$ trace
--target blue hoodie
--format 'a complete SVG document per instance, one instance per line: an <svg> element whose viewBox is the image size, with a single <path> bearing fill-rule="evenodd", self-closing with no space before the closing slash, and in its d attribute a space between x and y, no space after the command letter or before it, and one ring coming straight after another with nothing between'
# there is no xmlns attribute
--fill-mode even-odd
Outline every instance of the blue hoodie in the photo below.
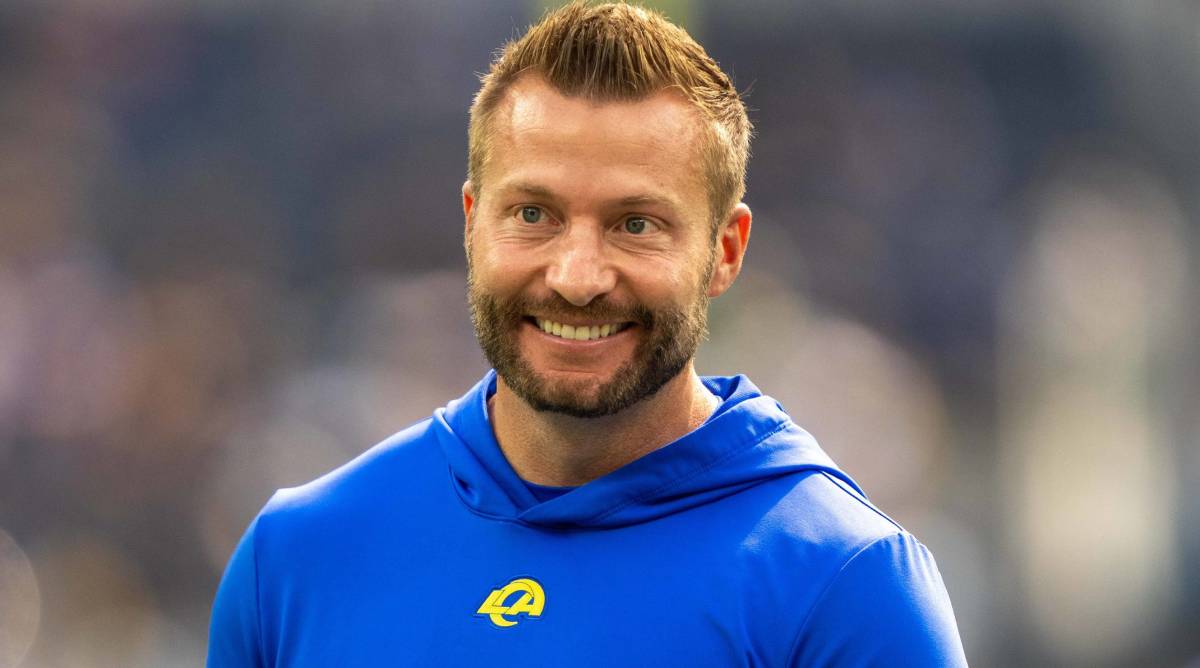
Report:
<svg viewBox="0 0 1200 668"><path fill-rule="evenodd" d="M491 371L470 392L341 468L303 487L279 491L252 523L231 558L213 608L208 663L210 667L389 666L966 666L951 606L932 556L916 539L871 505L861 490L770 397L763 396L745 376L703 378L722 404L702 426L656 451L576 489L533 488L518 477L502 454L487 418L487 399L496 389Z"/></svg>

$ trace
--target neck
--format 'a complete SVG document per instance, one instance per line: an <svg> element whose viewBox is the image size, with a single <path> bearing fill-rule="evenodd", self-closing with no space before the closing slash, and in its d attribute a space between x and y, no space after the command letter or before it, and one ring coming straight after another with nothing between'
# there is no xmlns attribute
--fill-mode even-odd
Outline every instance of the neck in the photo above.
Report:
<svg viewBox="0 0 1200 668"><path fill-rule="evenodd" d="M554 486L578 486L611 472L673 441L700 426L717 406L718 400L705 388L690 363L685 369L653 395L613 415L594 418L578 418L556 413L535 411L498 377L496 393L489 399L488 408L492 426L501 450L521 478L533 483Z"/></svg>

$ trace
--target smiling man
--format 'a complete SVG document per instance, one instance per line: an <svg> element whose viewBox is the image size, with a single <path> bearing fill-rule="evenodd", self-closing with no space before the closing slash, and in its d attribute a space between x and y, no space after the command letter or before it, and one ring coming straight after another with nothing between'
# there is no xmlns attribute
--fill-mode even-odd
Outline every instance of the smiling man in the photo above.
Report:
<svg viewBox="0 0 1200 668"><path fill-rule="evenodd" d="M691 360L704 334L708 299L723 292L737 275L750 231L750 209L735 200L715 215L710 209L706 173L694 167L705 139L714 133L687 98L674 89L661 89L634 100L600 100L580 94L566 95L535 70L514 64L510 82L502 83L505 72L492 74L476 105L476 115L486 126L486 157L472 160L472 178L463 186L471 306L480 342L498 374L497 391L489 401L493 427L503 452L525 480L552 485L583 485L696 428L714 411L717 400L692 370ZM749 127L743 116L738 130L744 143ZM734 94L726 102L741 104Z"/></svg>
<svg viewBox="0 0 1200 668"><path fill-rule="evenodd" d="M932 556L915 538L878 510L780 406L743 376L700 378L692 361L705 332L708 301L726 292L739 273L751 231L751 211L741 202L750 130L743 103L729 79L687 34L655 13L625 5L571 5L550 14L496 58L471 109L469 179L462 188L472 321L492 370L471 391L316 482L277 493L250 526L229 564L213 609L209 666L474 666L509 660L535 666L965 666L951 607Z"/></svg>

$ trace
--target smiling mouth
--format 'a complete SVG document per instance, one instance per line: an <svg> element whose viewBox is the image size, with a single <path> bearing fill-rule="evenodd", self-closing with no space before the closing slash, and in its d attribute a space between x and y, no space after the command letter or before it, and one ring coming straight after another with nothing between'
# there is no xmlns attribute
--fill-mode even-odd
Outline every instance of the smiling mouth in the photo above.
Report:
<svg viewBox="0 0 1200 668"><path fill-rule="evenodd" d="M542 318L530 317L525 319L538 327L546 334L567 340L586 341L601 339L617 333L631 326L632 322L618 322L595 325L584 325L576 326L565 324Z"/></svg>

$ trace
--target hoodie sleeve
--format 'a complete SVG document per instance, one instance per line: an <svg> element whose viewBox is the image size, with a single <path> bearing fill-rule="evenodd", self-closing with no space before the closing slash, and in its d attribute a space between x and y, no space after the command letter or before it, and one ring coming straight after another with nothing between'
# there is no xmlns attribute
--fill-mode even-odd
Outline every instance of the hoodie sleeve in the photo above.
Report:
<svg viewBox="0 0 1200 668"><path fill-rule="evenodd" d="M227 567L217 593L213 607L210 626L207 666L211 668L261 668L265 665L262 659L259 616L257 570L255 550L256 519L250 526L239 542Z"/></svg>
<svg viewBox="0 0 1200 668"><path fill-rule="evenodd" d="M861 550L847 562L822 594L802 626L792 651L789 666L810 668L898 666L929 667L963 667L967 665L950 601L931 553L909 533L898 533L878 539Z"/></svg>

